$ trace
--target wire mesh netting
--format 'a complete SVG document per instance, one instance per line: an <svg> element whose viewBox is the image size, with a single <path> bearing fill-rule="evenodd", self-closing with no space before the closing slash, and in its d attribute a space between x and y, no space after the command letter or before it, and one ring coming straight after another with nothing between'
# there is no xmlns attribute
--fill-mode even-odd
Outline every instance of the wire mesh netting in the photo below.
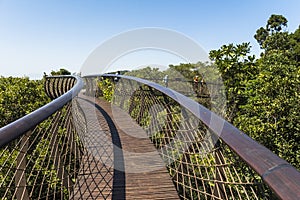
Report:
<svg viewBox="0 0 300 200"><path fill-rule="evenodd" d="M162 157L171 176L179 194L182 199L277 199L272 192L263 182L261 177L254 171L235 153L214 133L202 122L188 110L180 105L177 101L157 90L151 87L129 79L120 79L114 86L113 103L129 113L132 118L144 129Z"/></svg>
<svg viewBox="0 0 300 200"><path fill-rule="evenodd" d="M0 171L1 176L0 189L1 199L63 199L71 194L76 177L79 169L82 152L82 144L73 126L70 103L65 108L57 112L54 116L43 122L33 130L28 132L20 138L12 142L4 148L0 150L0 158L1 162Z"/></svg>
<svg viewBox="0 0 300 200"><path fill-rule="evenodd" d="M74 123L84 131L85 127L84 118L76 103L68 102L63 108L59 109L47 119L43 121L29 131L28 131L18 138L12 141L0 149L0 199L68 199L73 192L75 182L79 172L83 151L83 146L80 137L75 129ZM65 93L73 87L75 83L75 77L50 77L45 80L45 92L53 99L54 99ZM51 108L48 105L47 113ZM76 113L76 117L70 113Z"/></svg>
<svg viewBox="0 0 300 200"><path fill-rule="evenodd" d="M103 79L94 77L90 81L91 87L87 86L84 91L88 94L107 95L109 100L129 114L146 133L160 155L171 177L181 199L278 199L263 181L262 177L240 158L238 154L221 139L211 128L192 113L190 109L182 105L182 96L177 96L170 93L166 94L153 86L132 79L120 78L115 79L111 78ZM90 109L95 109L96 104L79 97L72 98L72 102L68 103L34 128L0 149L0 199L75 199L96 198L107 199L112 198L114 178L113 161L113 147L110 143L112 139L110 134L109 123L104 115L90 116L96 113ZM59 77L46 79L45 86L46 92L53 100L66 92L74 85L75 79L68 77L64 78ZM208 106L217 103L206 97L205 102ZM108 88L97 88L95 84ZM105 134L107 141L102 138Z"/></svg>

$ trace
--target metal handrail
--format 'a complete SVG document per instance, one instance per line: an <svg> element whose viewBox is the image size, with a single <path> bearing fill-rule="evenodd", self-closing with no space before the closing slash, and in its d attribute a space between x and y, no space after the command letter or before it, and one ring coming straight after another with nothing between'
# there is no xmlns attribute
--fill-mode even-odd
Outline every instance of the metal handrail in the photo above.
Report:
<svg viewBox="0 0 300 200"><path fill-rule="evenodd" d="M282 159L265 147L255 141L247 135L218 115L191 99L173 90L147 80L139 78L121 75L107 74L103 74L101 75L92 75L84 77L89 78L100 76L105 77L115 77L132 80L156 89L176 101L182 106L187 109L192 113L206 125L215 133L218 133L220 139L226 143L231 149L255 171L260 175L265 183L274 191L276 195L282 199L300 199L300 172L286 161ZM219 124L223 125L221 130ZM210 123L212 119L214 123Z"/></svg>
<svg viewBox="0 0 300 200"><path fill-rule="evenodd" d="M51 77L46 77L48 78L67 77L72 77L76 79L76 83L73 87L73 88L68 91L61 96L53 100L49 103L43 106L29 114L5 126L0 129L0 147L2 147L9 143L11 141L17 138L28 131L32 129L40 123L46 119L54 113L59 109L63 107L65 104L71 100L79 93L83 86L83 82L80 77L74 76L55 76Z"/></svg>

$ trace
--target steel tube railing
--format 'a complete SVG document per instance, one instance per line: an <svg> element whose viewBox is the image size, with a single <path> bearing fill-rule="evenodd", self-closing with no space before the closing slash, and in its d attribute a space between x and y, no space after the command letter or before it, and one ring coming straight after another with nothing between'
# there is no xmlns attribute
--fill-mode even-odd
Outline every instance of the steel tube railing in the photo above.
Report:
<svg viewBox="0 0 300 200"><path fill-rule="evenodd" d="M0 199L68 199L74 196L74 189L80 169L84 148L80 139L85 132L86 128L86 121L78 105L76 96L80 92L83 85L81 78L74 76L52 76L46 77L44 83L45 91L52 101L44 106L8 125L0 129Z"/></svg>
<svg viewBox="0 0 300 200"><path fill-rule="evenodd" d="M76 79L76 82L73 88L44 106L25 116L5 126L0 129L0 147L1 147L5 145L11 141L17 138L26 132L32 129L41 122L45 120L59 109L63 107L66 103L72 100L72 98L78 94L83 86L83 82L79 77L73 76L63 76L60 78L66 78L68 77ZM59 78L59 76L55 76L53 77L46 77L49 78Z"/></svg>
<svg viewBox="0 0 300 200"><path fill-rule="evenodd" d="M92 86L97 77L112 78L118 77L119 87L115 87L115 98L113 102L125 110L143 127L155 133L149 136L159 151L166 164L180 195L184 199L198 198L215 199L228 199L232 198L247 199L273 198L275 196L260 193L270 190L262 188L265 182L280 199L300 199L300 172L287 162L276 155L269 150L252 139L218 115L191 99L173 90L144 79L119 75L103 74L105 75L93 75L84 77ZM50 173L55 185L68 189L70 196L81 158L80 143L77 139L84 136L77 134L73 126L77 124L84 134L86 120L83 115L79 120L80 109L75 102L74 108L77 115L72 119L70 102L80 91L83 86L83 82L80 77L66 76L48 77L44 89L53 101L22 118L0 129L0 147L6 147L2 153L10 152L10 148L14 149L11 153L18 151L18 156L14 157L16 165L2 166L2 170L9 170L4 177L15 177L10 182L6 193L14 192L13 197L19 199L35 198L35 191L26 179L31 180L37 185L41 184L40 194L47 183L46 178ZM39 130L38 125L57 111L57 113L50 123L49 129L50 133L46 130ZM52 198L59 196L63 197L63 191L58 191L49 183L48 189L55 192L47 192L47 197ZM212 133L211 139L216 141L211 150L207 150L209 146L204 135L208 133ZM16 146L7 144L23 135ZM87 88L87 94L92 94L96 88ZM0 189L5 189L4 178L0 185ZM32 168L31 172L25 175L28 166ZM178 106L182 107L182 113L178 112ZM37 180L43 176L43 184ZM150 112L154 113L153 119L149 117ZM43 138L41 144L37 143L39 138ZM33 152L31 158L26 152ZM5 163L9 164L9 155ZM40 154L47 151L47 156ZM48 171L44 171L43 166L46 166ZM55 180L61 179L59 185ZM172 140L176 142L171 146ZM251 174L246 176L242 173ZM39 160L35 162L37 156Z"/></svg>
<svg viewBox="0 0 300 200"><path fill-rule="evenodd" d="M223 142L251 168L259 175L262 179L274 192L280 199L300 199L300 172L286 161L277 156L268 149L255 141L238 129L221 117L193 100L171 89L162 86L147 80L134 77L119 75L107 74L99 75L100 76L110 78L119 77L119 81L124 80L137 83L140 89L143 85L153 90L159 91L164 95L172 99L185 109L192 113L196 118L201 120L207 127L210 130ZM93 75L91 76L87 76L84 78L92 78L97 76ZM145 110L145 105L141 105L141 109Z"/></svg>

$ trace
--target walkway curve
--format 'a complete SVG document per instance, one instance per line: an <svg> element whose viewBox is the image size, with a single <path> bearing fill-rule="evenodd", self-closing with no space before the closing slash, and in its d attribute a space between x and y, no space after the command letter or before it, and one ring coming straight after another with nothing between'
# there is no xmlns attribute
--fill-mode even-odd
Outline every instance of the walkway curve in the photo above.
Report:
<svg viewBox="0 0 300 200"><path fill-rule="evenodd" d="M146 135L145 131L134 122L124 111L113 106L107 101L81 95L77 100L84 112L88 123L87 132L83 139L83 143L86 149L83 156L82 166L75 184L74 193L72 198L77 199L179 199L178 195L171 178L161 158L149 138L143 137L132 137L132 134L126 134L126 130L136 131L134 134L142 135ZM139 156L133 156L147 152L151 152L152 157L147 156L143 159ZM141 169L141 166L153 166L148 169ZM129 149L135 152L128 153ZM118 119L112 117L113 113ZM118 114L116 116L116 110L118 110Z"/></svg>

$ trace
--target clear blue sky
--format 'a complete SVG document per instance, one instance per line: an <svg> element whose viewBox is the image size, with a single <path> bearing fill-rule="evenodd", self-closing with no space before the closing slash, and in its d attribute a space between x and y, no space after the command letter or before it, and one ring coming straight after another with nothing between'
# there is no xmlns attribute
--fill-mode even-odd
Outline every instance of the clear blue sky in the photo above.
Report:
<svg viewBox="0 0 300 200"><path fill-rule="evenodd" d="M72 0L53 0L49 1L31 0L0 0L0 75L9 76L22 76L39 77L45 72L49 73L52 69L56 70L63 67L73 72L78 72L85 60L92 51L104 41L115 35L128 30L145 27L158 27L170 29L183 33L196 41L208 52L213 49L217 49L224 44L233 43L250 42L253 47L253 53L258 54L259 48L252 36L258 28L265 25L267 20L271 14L283 14L288 20L289 31L293 31L300 25L300 0L196 0L192 1L176 0L106 0L90 0L86 1Z"/></svg>

